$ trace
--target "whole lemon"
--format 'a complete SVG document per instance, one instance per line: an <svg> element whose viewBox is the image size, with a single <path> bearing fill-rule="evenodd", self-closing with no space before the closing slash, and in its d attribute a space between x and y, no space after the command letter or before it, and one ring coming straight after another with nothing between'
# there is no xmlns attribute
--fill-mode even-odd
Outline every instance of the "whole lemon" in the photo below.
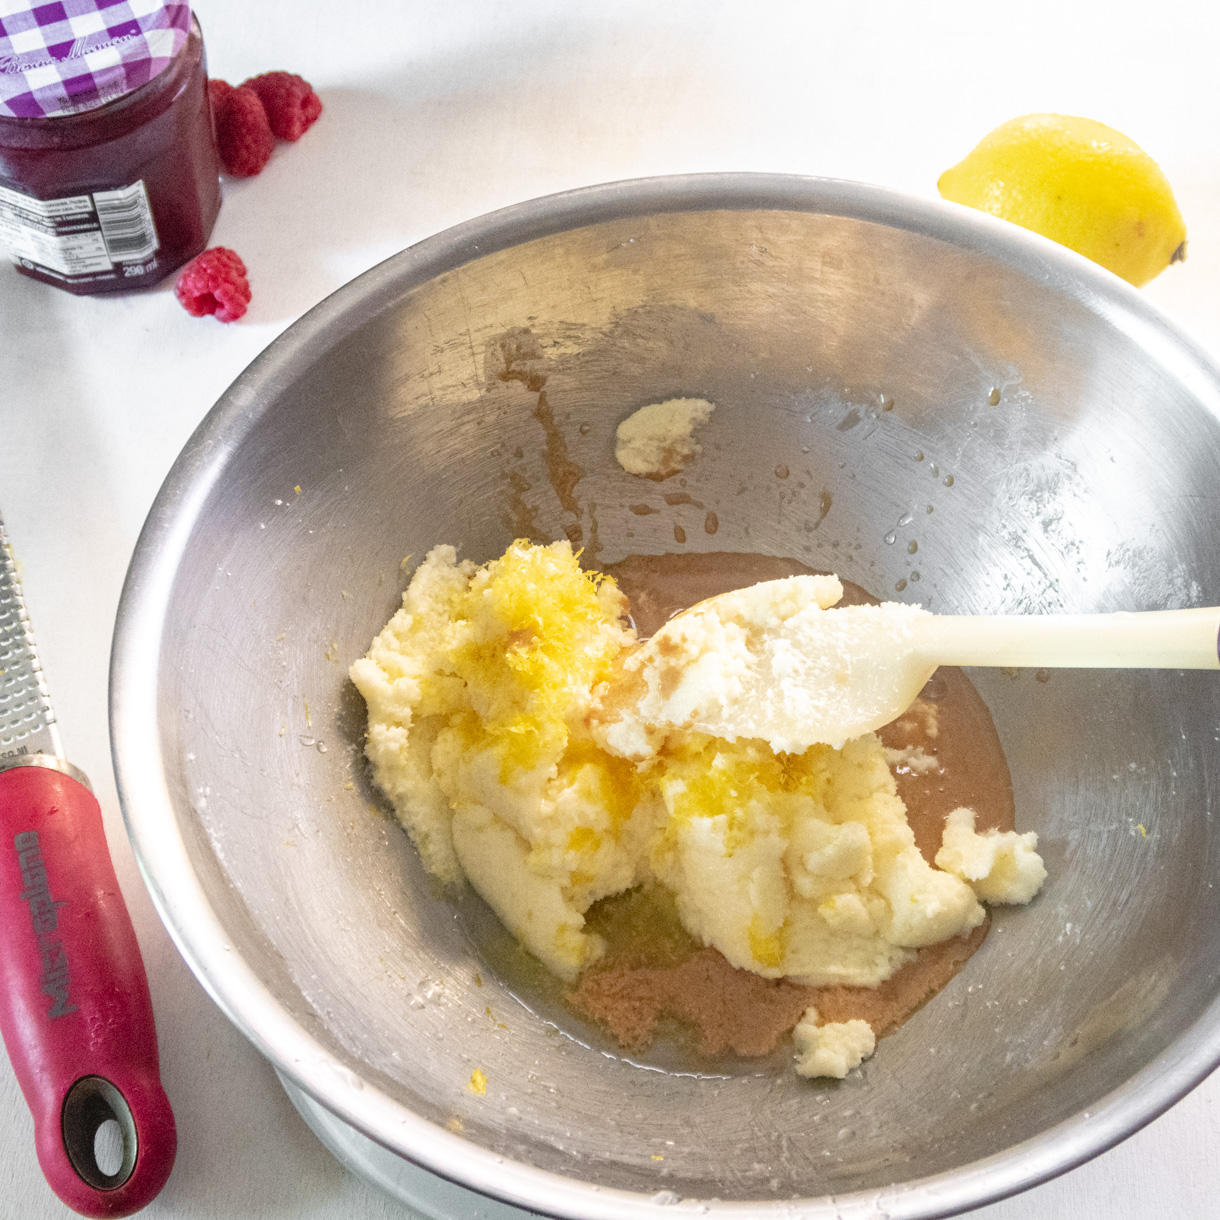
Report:
<svg viewBox="0 0 1220 1220"><path fill-rule="evenodd" d="M1008 121L987 135L961 162L944 172L937 183L941 197L987 212L1044 235L1084 255L1137 286L1145 284L1171 263L1185 258L1185 225L1168 182L1157 163L1125 134L1086 118L1053 114L1032 114Z"/></svg>

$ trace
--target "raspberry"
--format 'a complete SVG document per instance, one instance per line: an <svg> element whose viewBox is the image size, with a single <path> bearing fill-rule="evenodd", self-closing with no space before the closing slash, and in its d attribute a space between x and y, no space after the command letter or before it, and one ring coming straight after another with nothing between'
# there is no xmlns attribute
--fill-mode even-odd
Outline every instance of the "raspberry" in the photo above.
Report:
<svg viewBox="0 0 1220 1220"><path fill-rule="evenodd" d="M234 88L220 80L210 80L209 84L217 146L224 171L233 176L247 177L257 175L267 163L275 143L262 102L254 91L244 86Z"/></svg>
<svg viewBox="0 0 1220 1220"><path fill-rule="evenodd" d="M249 79L243 84L257 93L265 109L272 133L281 140L297 141L319 116L322 110L322 103L310 84L300 76L283 71L272 71Z"/></svg>
<svg viewBox="0 0 1220 1220"><path fill-rule="evenodd" d="M208 79L208 90L211 109L214 116L218 113L229 96L233 91L233 87L224 80L216 79Z"/></svg>
<svg viewBox="0 0 1220 1220"><path fill-rule="evenodd" d="M214 314L219 322L234 322L245 314L251 296L245 265L235 252L225 247L215 247L205 251L185 266L176 283L175 294L188 313L197 317Z"/></svg>

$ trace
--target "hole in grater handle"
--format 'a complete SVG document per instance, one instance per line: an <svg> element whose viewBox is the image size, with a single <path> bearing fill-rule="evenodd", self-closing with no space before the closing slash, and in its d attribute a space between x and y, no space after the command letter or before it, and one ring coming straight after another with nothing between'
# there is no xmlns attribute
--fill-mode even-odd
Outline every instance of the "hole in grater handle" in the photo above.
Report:
<svg viewBox="0 0 1220 1220"><path fill-rule="evenodd" d="M138 1140L132 1112L122 1094L110 1081L98 1076L87 1076L75 1081L63 1103L61 1120L64 1146L73 1168L84 1182L98 1190L113 1190L123 1185L133 1173L138 1153ZM112 1129L109 1124L117 1124L121 1153L114 1157ZM99 1152L108 1165L119 1161L113 1173L99 1162Z"/></svg>

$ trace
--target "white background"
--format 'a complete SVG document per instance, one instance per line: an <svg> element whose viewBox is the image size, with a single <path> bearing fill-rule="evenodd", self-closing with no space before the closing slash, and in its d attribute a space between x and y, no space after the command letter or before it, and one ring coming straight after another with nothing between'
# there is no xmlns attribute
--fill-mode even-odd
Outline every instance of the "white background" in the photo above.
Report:
<svg viewBox="0 0 1220 1220"><path fill-rule="evenodd" d="M857 178L933 197L937 176L999 122L1045 109L1098 118L1137 139L1165 168L1189 225L1190 255L1144 291L1220 356L1220 104L1220 7L1211 3L873 2L794 0L367 0L358 6L325 0L197 0L213 74L235 82L264 69L287 68L312 80L326 104L322 118L298 145L281 145L261 177L228 183L213 243L234 247L248 264L255 297L247 318L234 326L186 316L166 286L137 297L79 300L0 267L0 505L24 572L25 587L68 753L91 777L104 811L112 853L141 940L158 1019L164 1080L176 1111L181 1143L176 1167L149 1220L380 1220L409 1214L344 1173L295 1115L271 1072L204 994L172 947L140 882L120 819L110 764L106 700L109 641L125 567L148 507L180 447L223 389L274 336L333 289L399 249L460 220L543 193L622 177L708 170L782 171ZM1044 1187L972 1214L979 1220L1124 1220L1144 1216L1215 1217L1220 1167L1220 1078L1215 1078L1120 1148ZM0 1218L50 1220L70 1215L43 1184L34 1155L30 1119L6 1060L0 1058Z"/></svg>

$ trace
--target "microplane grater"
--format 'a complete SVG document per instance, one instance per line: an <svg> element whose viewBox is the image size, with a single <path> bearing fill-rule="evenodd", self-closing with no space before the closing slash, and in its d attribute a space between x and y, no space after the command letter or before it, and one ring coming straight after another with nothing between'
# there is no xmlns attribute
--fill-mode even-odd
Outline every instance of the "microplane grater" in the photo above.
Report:
<svg viewBox="0 0 1220 1220"><path fill-rule="evenodd" d="M41 753L62 758L63 753L58 729L21 590L17 567L3 522L0 517L0 760L18 755Z"/></svg>
<svg viewBox="0 0 1220 1220"><path fill-rule="evenodd" d="M161 1190L173 1166L177 1139L173 1114L160 1080L154 1014L139 946L111 861L100 808L85 775L65 759L22 593L12 549L0 518L0 982L0 1035L33 1118L36 1156L50 1187L73 1211L86 1216L126 1216L143 1207ZM112 1119L120 1131L121 1155L118 1167L98 1161L97 1134Z"/></svg>

